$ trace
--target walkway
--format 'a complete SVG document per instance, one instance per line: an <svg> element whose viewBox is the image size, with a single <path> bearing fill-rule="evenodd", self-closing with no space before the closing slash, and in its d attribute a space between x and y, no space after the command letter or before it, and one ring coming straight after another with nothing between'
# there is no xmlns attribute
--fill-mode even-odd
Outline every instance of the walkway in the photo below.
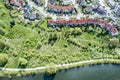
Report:
<svg viewBox="0 0 120 80"><path fill-rule="evenodd" d="M0 70L11 71L25 71L38 70L43 70L47 67L38 67L36 68L28 68L24 69L14 68L0 68ZM55 66L57 67L66 67L66 66L79 64L91 62L96 60L88 60L86 61L77 62L68 64L61 64Z"/></svg>
<svg viewBox="0 0 120 80"><path fill-rule="evenodd" d="M63 64L56 65L57 69L59 67L67 67L73 65L73 66L76 65L82 64L89 63L97 61L102 61L100 62L104 61L103 62L106 60L114 61L114 59L100 59L96 60L90 60L77 62L73 63ZM7 71L26 71L39 70L45 70L46 69L45 65L44 67L30 68L23 69L15 68L0 68L0 70Z"/></svg>

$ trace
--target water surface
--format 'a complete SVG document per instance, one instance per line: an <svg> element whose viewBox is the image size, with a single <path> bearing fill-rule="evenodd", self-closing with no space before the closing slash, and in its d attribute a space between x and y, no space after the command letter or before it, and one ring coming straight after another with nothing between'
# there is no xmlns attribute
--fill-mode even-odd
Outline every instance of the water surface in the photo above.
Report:
<svg viewBox="0 0 120 80"><path fill-rule="evenodd" d="M75 68L67 70L62 70L57 72L55 76L48 76L45 74L39 74L32 76L34 75L28 75L20 77L15 77L10 79L8 78L0 78L0 80L120 80L120 65L104 64L105 65L101 64L103 65L88 66L77 68Z"/></svg>

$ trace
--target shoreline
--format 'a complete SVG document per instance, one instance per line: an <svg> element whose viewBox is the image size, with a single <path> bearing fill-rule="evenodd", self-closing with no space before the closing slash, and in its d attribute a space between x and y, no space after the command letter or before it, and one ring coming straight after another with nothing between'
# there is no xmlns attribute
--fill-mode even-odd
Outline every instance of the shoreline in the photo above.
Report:
<svg viewBox="0 0 120 80"><path fill-rule="evenodd" d="M0 77L12 77L21 76L25 75L32 74L44 73L46 69L46 68L44 65L43 67L29 68L24 69L12 68L0 68ZM100 64L120 64L120 60L118 59L98 59L94 60L89 60L77 62L66 64L62 64L56 65L57 70L58 70L67 69L65 70L72 68L80 67L85 66L95 65ZM2 76L1 73L1 72L3 72Z"/></svg>

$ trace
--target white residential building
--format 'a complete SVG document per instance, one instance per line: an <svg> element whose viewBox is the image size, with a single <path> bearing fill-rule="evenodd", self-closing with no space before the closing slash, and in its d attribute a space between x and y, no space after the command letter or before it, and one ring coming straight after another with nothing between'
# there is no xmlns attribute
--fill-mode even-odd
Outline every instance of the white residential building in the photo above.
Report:
<svg viewBox="0 0 120 80"><path fill-rule="evenodd" d="M65 5L67 5L72 4L72 0L62 0L62 4Z"/></svg>

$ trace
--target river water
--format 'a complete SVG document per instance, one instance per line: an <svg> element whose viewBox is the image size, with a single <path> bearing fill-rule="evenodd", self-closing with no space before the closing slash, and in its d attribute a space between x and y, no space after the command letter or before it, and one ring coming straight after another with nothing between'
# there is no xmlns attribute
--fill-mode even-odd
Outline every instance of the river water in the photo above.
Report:
<svg viewBox="0 0 120 80"><path fill-rule="evenodd" d="M74 68L67 70L61 70L57 72L55 76L48 76L45 74L44 74L28 75L20 77L16 77L9 79L8 77L4 78L0 78L0 80L120 80L120 65L104 64L101 65L87 66L78 68Z"/></svg>

